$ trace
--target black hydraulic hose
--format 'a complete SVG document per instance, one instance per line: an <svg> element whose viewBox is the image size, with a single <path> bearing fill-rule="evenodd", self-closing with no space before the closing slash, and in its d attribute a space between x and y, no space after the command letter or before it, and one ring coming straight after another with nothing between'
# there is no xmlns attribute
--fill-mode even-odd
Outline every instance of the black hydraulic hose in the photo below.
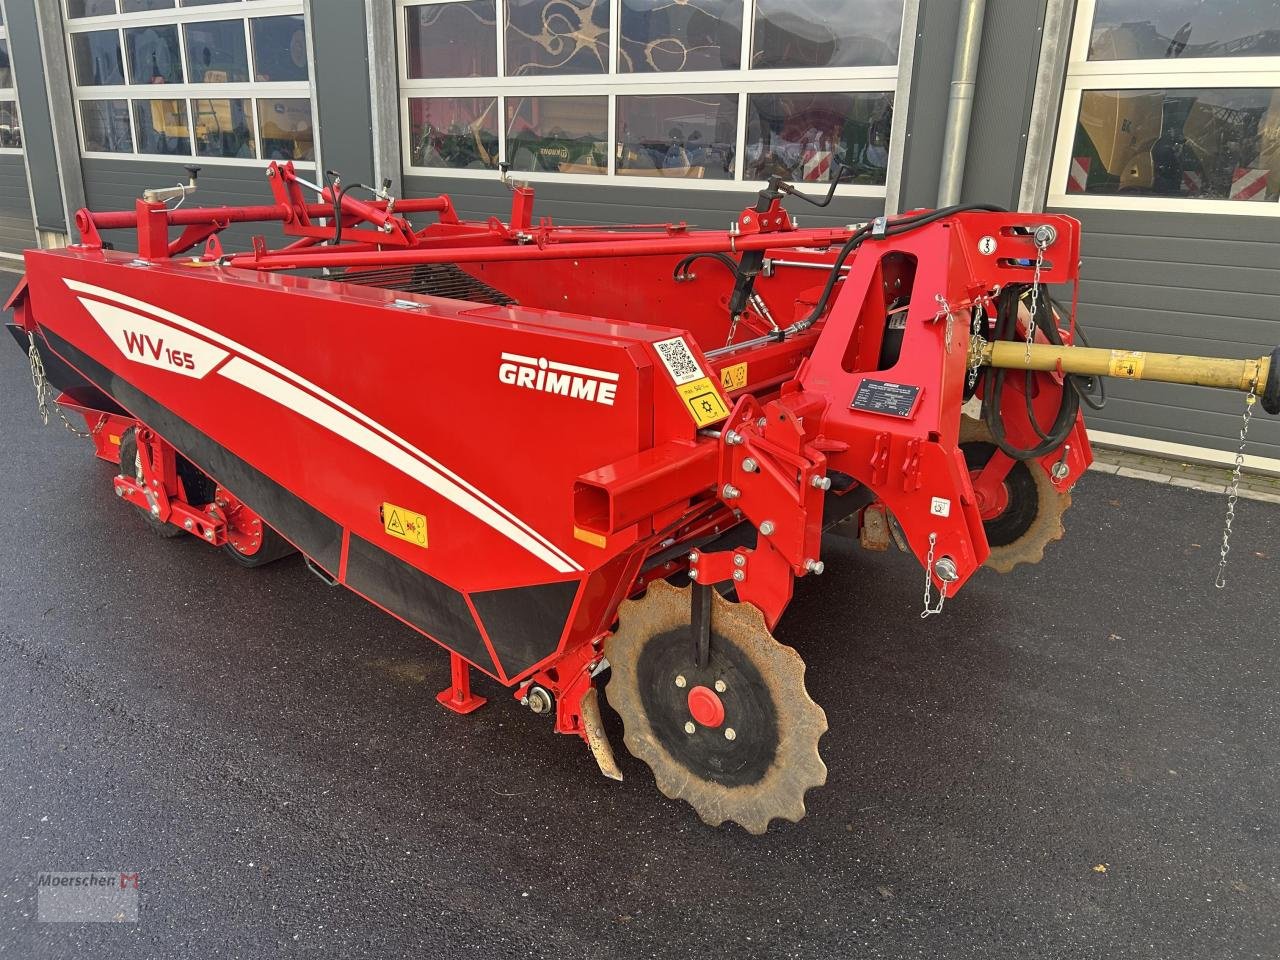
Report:
<svg viewBox="0 0 1280 960"><path fill-rule="evenodd" d="M1105 378L1092 376L1086 377L1071 377L1071 383L1083 402L1096 412L1105 408L1107 401ZM1087 347L1091 346L1084 326L1077 317L1075 324L1075 335L1081 345ZM1060 317L1067 315L1061 306L1054 298L1050 297L1050 302ZM1089 384L1097 388L1096 397L1091 389L1086 389L1085 384Z"/></svg>
<svg viewBox="0 0 1280 960"><path fill-rule="evenodd" d="M736 280L738 276L738 264L728 254L712 251L695 253L685 257L678 262L673 272L673 277L678 280L689 279L688 270L695 261L702 258L709 258L721 263L728 268Z"/></svg>
<svg viewBox="0 0 1280 960"><path fill-rule="evenodd" d="M337 181L335 171L326 171L325 175L328 183L333 201L335 232L330 244L336 247L341 241L343 227L341 209L342 199L350 189L357 188L367 190L377 195L377 191L372 187L359 183L350 184L334 189Z"/></svg>
<svg viewBox="0 0 1280 960"><path fill-rule="evenodd" d="M1040 458L1059 449L1073 429L1079 413L1080 395L1073 383L1066 384L1072 389L1064 389L1058 411L1047 433L1042 430L1030 406L1030 391L1028 391L1028 416L1043 442L1029 448L1017 448L1007 440L1002 417L1002 400L1007 372L1004 368L990 368L987 372L989 379L982 404L982 416L997 447L1013 459L1022 461ZM997 301L996 339L1016 341L1019 303L1025 287L1011 285L1002 291ZM1051 341L1061 346L1061 338L1056 328L1052 308L1046 299L1039 306L1034 321Z"/></svg>

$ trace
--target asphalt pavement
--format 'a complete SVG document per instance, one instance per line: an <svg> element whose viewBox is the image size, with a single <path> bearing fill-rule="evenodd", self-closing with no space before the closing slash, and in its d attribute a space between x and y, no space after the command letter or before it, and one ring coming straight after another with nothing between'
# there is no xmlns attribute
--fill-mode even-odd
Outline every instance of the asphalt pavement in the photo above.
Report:
<svg viewBox="0 0 1280 960"><path fill-rule="evenodd" d="M1220 496L1095 473L1078 484L1065 541L1051 546L1043 563L1003 577L984 571L937 617L921 621L923 573L911 558L832 545L825 576L804 579L777 635L807 659L809 689L831 720L822 746L830 781L808 795L809 817L754 838L736 827L706 828L688 806L661 797L647 768L623 752L616 717L608 715L626 782L604 780L581 742L557 735L486 680L477 685L491 703L467 718L442 710L433 697L448 681L448 660L438 648L347 592L327 588L295 558L258 571L243 570L192 538L161 542L111 491L112 468L92 458L87 442L37 420L25 360L6 338L0 348L0 658L0 956L20 958L315 957L761 957L1274 958L1280 955L1280 626L1280 506L1240 502L1227 590L1213 588L1224 505ZM54 924L35 921L38 871L137 870L142 911L138 924Z"/></svg>

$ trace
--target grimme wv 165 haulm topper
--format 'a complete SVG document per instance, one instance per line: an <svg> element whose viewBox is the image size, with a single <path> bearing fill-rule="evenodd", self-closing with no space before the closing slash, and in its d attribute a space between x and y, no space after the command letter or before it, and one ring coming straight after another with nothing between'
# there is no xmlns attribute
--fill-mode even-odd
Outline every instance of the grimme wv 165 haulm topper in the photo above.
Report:
<svg viewBox="0 0 1280 960"><path fill-rule="evenodd" d="M1001 571L1039 559L1092 456L1080 412L1097 376L1152 379L1241 390L1272 413L1280 412L1280 351L1256 360L1218 360L1079 347L1074 312L1054 308L1045 286L1078 281L1080 230L1073 218L968 205L831 229L799 229L781 202L786 197L826 205L774 178L726 232L662 225L563 227L533 215L533 190L513 182L510 221L463 222L447 197L392 199L384 188L307 184L288 163L266 169L274 201L259 207L171 207L192 185L147 192L132 212L78 213L79 244L27 253L10 329L30 360L42 408L50 384L59 409L82 417L99 457L119 466L114 488L161 537L190 533L252 568L299 550L319 577L351 589L450 650L453 683L439 701L464 714L485 702L470 690L471 667L512 688L519 701L588 743L603 773L621 777L601 724L595 679L609 665L607 697L624 721L626 746L650 766L663 793L687 800L709 824L733 820L753 832L804 816L804 794L827 777L818 749L827 718L805 692L803 660L769 633L787 608L795 579L823 573L822 532L838 523L870 549L909 549L924 566L926 616L985 564ZM227 255L217 235L232 223L279 222L290 244ZM135 230L137 253L115 251L100 234Z"/></svg>

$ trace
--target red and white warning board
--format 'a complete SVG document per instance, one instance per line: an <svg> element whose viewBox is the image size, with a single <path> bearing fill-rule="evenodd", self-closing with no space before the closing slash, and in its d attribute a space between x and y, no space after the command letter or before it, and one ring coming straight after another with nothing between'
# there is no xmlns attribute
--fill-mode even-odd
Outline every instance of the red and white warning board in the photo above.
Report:
<svg viewBox="0 0 1280 960"><path fill-rule="evenodd" d="M1266 200L1267 179L1269 171L1264 168L1240 168L1235 169L1228 199L1234 200L1251 201Z"/></svg>
<svg viewBox="0 0 1280 960"><path fill-rule="evenodd" d="M1067 193L1086 193L1091 162L1091 157L1074 157L1071 162L1068 178Z"/></svg>

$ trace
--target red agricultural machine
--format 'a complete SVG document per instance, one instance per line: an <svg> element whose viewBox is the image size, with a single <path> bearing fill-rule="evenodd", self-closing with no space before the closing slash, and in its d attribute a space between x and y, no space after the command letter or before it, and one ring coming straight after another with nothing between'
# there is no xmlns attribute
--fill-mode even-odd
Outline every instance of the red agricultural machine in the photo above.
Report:
<svg viewBox="0 0 1280 960"><path fill-rule="evenodd" d="M52 385L58 410L82 418L99 457L119 467L113 488L161 536L193 534L252 568L297 551L326 583L346 586L449 650L453 681L439 701L463 714L485 703L469 686L472 667L513 689L517 700L588 743L603 773L621 778L601 721L596 682L608 666L607 698L624 722L626 747L650 766L663 793L687 800L709 824L731 820L758 834L775 818L802 818L806 791L826 781L818 749L826 715L806 694L802 659L771 636L799 578L823 573L822 534L836 525L871 550L910 550L924 566L926 615L936 613L984 563L1002 571L1039 560L1092 457L1080 411L1094 376L1171 380L1240 390L1280 412L1280 358L1213 360L1079 347L1074 311L1054 308L1047 287L1076 283L1081 252L1078 224L1069 217L968 206L916 212L835 229L799 229L782 201L826 203L774 178L727 231L692 230L681 224L567 228L534 216L532 189L512 182L510 220L462 221L448 198L393 199L385 187L306 183L289 163L266 168L273 202L256 207L169 206L191 187L149 191L132 212L78 213L78 245L26 253L26 277L11 300L13 335L29 356L42 407ZM230 224L278 222L289 244L226 254L218 236ZM103 233L133 230L136 252L113 250Z"/></svg>

